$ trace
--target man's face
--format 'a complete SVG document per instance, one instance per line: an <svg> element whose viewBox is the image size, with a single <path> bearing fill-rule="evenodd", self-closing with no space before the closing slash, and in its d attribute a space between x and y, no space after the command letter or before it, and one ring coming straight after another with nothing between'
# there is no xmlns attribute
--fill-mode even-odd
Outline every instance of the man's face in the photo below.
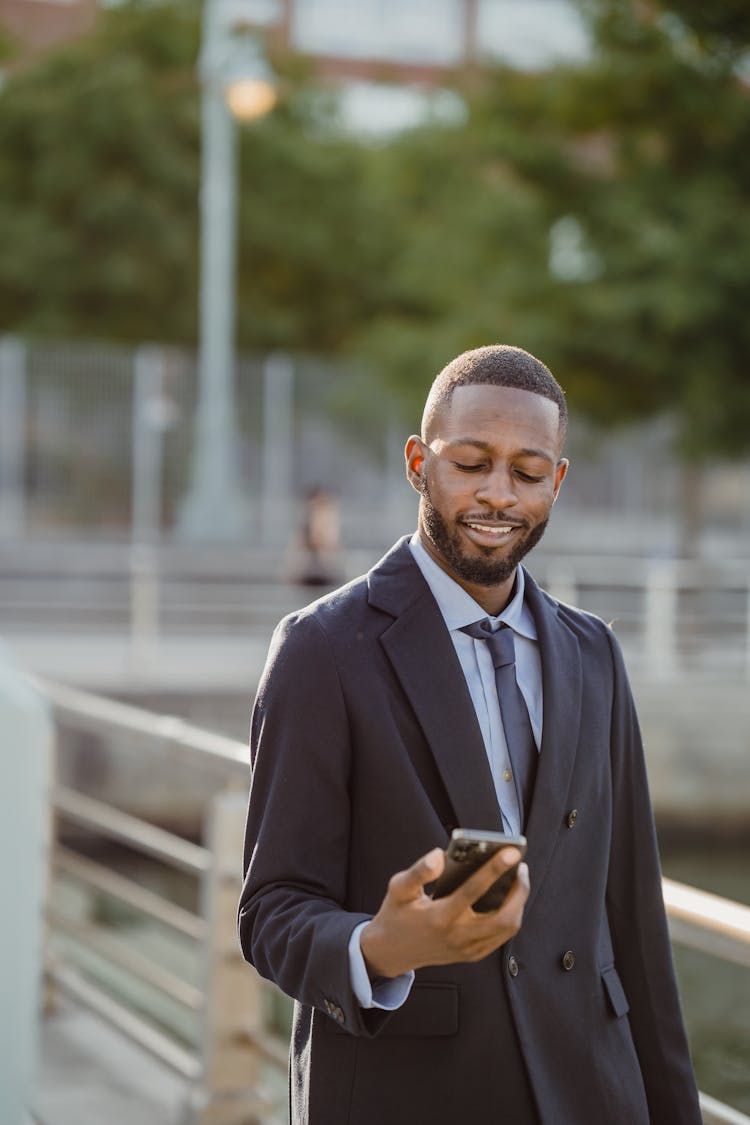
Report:
<svg viewBox="0 0 750 1125"><path fill-rule="evenodd" d="M407 444L407 470L411 483L420 492L419 533L424 546L439 565L490 613L500 612L510 596L517 565L541 538L568 465L560 456L559 409L551 400L524 390L486 385L457 387L448 405L439 412L424 440L412 436Z"/></svg>

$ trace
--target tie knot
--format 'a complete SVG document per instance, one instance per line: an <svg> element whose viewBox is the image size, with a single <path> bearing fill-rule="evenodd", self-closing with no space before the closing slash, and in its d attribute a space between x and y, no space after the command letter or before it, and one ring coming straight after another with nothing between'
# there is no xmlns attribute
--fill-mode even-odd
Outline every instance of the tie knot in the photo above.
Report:
<svg viewBox="0 0 750 1125"><path fill-rule="evenodd" d="M475 639L487 641L495 669L515 663L515 649L513 632L506 624L501 623L498 629L493 632L488 617L463 628L462 631Z"/></svg>

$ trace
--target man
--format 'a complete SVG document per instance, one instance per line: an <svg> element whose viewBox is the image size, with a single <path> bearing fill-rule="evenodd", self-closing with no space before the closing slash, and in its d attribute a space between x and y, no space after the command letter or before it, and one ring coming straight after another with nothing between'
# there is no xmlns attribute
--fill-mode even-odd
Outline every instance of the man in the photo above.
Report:
<svg viewBox="0 0 750 1125"><path fill-rule="evenodd" d="M370 573L282 621L275 634L254 709L251 733L253 768L239 921L245 958L296 1000L291 1061L291 1114L293 1125L500 1125L697 1125L701 1120L680 1013L660 890L660 874L638 725L618 645L602 621L549 598L519 564L543 533L569 463L561 456L568 418L564 395L546 366L521 349L495 345L459 355L435 380L426 403L421 433L406 442L406 476L420 495L418 533L398 543ZM471 905L520 856L506 847L449 897L432 900L425 890L443 870L443 848L453 827L526 832L529 854L504 905L490 913L476 913ZM528 739L522 751L494 663L493 632L514 637L514 690L522 695Z"/></svg>

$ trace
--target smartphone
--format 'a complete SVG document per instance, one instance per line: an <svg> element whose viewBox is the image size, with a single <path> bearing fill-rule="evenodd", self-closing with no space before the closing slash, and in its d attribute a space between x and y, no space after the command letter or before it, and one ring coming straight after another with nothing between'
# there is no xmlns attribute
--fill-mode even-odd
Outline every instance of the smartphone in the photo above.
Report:
<svg viewBox="0 0 750 1125"><path fill-rule="evenodd" d="M514 846L525 856L527 844L526 838L521 835L515 836L489 831L456 828L452 833L447 851L444 871L434 884L430 896L435 899L447 896L497 852L505 847ZM472 906L476 912L487 912L497 909L503 903L515 880L518 864L515 864L496 881Z"/></svg>

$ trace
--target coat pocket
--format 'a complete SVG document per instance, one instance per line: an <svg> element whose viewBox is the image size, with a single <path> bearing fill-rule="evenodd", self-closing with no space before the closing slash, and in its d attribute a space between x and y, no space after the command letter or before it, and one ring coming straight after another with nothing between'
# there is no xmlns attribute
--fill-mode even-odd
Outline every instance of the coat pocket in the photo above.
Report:
<svg viewBox="0 0 750 1125"><path fill-rule="evenodd" d="M629 1004L616 968L612 965L605 968L600 972L613 1014L619 1018L627 1014L629 1010Z"/></svg>

